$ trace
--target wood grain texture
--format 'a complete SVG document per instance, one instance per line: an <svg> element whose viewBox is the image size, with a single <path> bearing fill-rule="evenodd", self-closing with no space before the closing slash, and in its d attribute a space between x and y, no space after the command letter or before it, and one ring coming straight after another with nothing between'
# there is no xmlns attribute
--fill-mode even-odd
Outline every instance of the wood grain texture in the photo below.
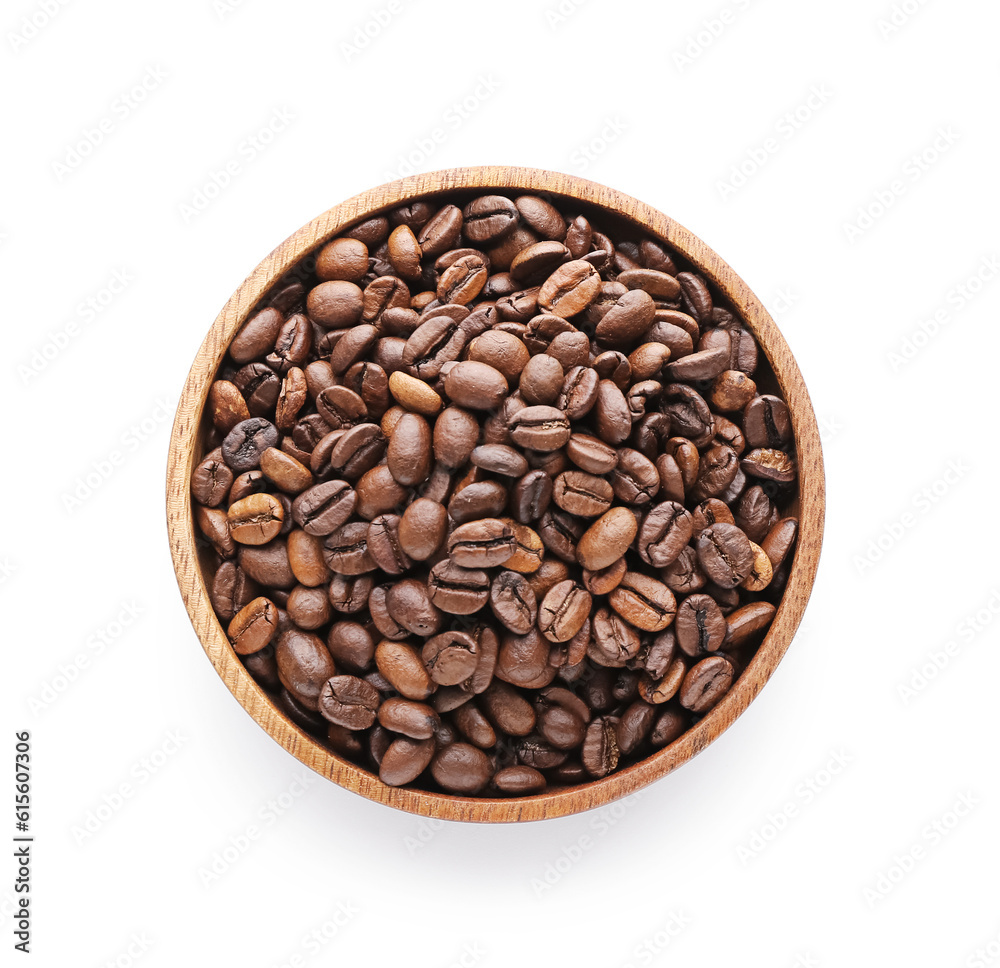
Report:
<svg viewBox="0 0 1000 968"><path fill-rule="evenodd" d="M563 174L529 168L481 167L447 170L403 179L371 190L341 203L307 224L269 254L231 297L213 324L196 357L180 399L170 441L166 499L169 540L179 587L197 636L224 683L260 726L305 765L344 787L377 802L424 816L479 822L527 821L556 817L595 808L632 793L677 768L717 738L756 697L786 651L799 624L815 578L821 546L825 508L825 486L820 439L814 412L802 376L781 333L759 300L729 266L699 238L652 207L599 184ZM246 671L232 649L212 609L197 555L189 485L191 471L202 455L201 418L210 384L232 338L273 283L295 264L352 223L416 199L470 189L542 192L623 216L670 245L717 286L744 318L769 360L791 414L799 466L798 491L799 538L786 590L766 638L733 689L711 712L675 742L640 763L592 783L517 799L469 798L387 787L376 776L337 756L288 721Z"/></svg>

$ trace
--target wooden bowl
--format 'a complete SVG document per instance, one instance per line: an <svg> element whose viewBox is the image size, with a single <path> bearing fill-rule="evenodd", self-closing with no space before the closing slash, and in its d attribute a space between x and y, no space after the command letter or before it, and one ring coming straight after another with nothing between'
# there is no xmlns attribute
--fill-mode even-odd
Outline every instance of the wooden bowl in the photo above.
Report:
<svg viewBox="0 0 1000 968"><path fill-rule="evenodd" d="M527 168L474 167L414 176L372 189L335 206L303 227L268 255L234 293L212 325L194 361L180 399L170 441L167 486L167 521L172 554L180 591L197 634L214 667L232 693L263 729L308 767L348 789L380 803L425 816L477 822L527 821L562 816L597 807L629 794L676 769L718 737L754 700L789 646L811 592L820 554L825 508L825 489L820 440L814 412L798 366L772 318L749 288L713 250L686 229L648 205L599 184L558 173ZM202 457L202 416L209 388L231 340L266 292L286 271L349 225L418 199L471 190L483 193L494 189L541 193L596 212L611 222L624 219L669 244L718 287L752 330L767 358L791 415L799 468L797 508L800 524L798 542L786 589L768 633L744 672L721 702L676 741L642 761L597 781L520 798L470 798L386 786L375 775L336 755L289 721L245 669L233 650L211 606L196 547L189 483L193 468Z"/></svg>

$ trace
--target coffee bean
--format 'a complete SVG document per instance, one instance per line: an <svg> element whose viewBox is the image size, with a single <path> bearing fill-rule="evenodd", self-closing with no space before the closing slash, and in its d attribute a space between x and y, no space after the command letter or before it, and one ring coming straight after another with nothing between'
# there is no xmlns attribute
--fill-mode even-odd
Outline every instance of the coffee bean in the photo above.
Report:
<svg viewBox="0 0 1000 968"><path fill-rule="evenodd" d="M746 474L755 478L784 483L794 481L797 475L797 469L795 459L781 450L773 448L754 448L740 461L740 466Z"/></svg>
<svg viewBox="0 0 1000 968"><path fill-rule="evenodd" d="M722 588L734 588L750 574L754 561L754 556L749 539L739 528L732 524L719 523L703 531L696 540L696 548L699 562L708 577Z"/></svg>
<svg viewBox="0 0 1000 968"><path fill-rule="evenodd" d="M267 597L258 597L240 609L230 622L227 633L235 652L242 656L254 654L269 645L276 632L278 621L277 607Z"/></svg>
<svg viewBox="0 0 1000 968"><path fill-rule="evenodd" d="M770 603L760 601L747 604L726 616L727 633L725 643L725 648L739 648L754 636L769 626L775 612L775 606Z"/></svg>
<svg viewBox="0 0 1000 968"><path fill-rule="evenodd" d="M369 254L367 246L360 240L348 238L334 239L322 248L316 258L316 274L322 280L343 280L358 283L368 270Z"/></svg>
<svg viewBox="0 0 1000 968"><path fill-rule="evenodd" d="M601 515L610 508L614 495L612 487L604 478L578 471L568 471L561 474L554 480L553 499L558 506L568 513L583 517L595 517Z"/></svg>
<svg viewBox="0 0 1000 968"><path fill-rule="evenodd" d="M357 499L355 514L359 517L369 521L381 514L393 511L402 505L408 497L408 491L395 480L386 464L379 464L363 474L356 486Z"/></svg>
<svg viewBox="0 0 1000 968"><path fill-rule="evenodd" d="M306 312L312 321L328 329L341 329L354 325L361 317L363 305L363 292L354 282L344 280L324 281L309 291L306 304Z"/></svg>
<svg viewBox="0 0 1000 968"><path fill-rule="evenodd" d="M476 794L486 786L492 776L492 769L489 759L483 751L467 743L455 742L443 748L436 753L431 763L430 770L435 781L448 792L467 795Z"/></svg>
<svg viewBox="0 0 1000 968"><path fill-rule="evenodd" d="M367 523L354 521L341 526L326 536L324 540L324 559L330 571L342 575L359 575L375 570L376 565L368 550L367 541L369 527Z"/></svg>
<svg viewBox="0 0 1000 968"><path fill-rule="evenodd" d="M399 524L399 543L401 551L416 561L424 561L431 557L441 546L445 538L447 523L447 511L440 503L424 498L418 498L405 509Z"/></svg>
<svg viewBox="0 0 1000 968"><path fill-rule="evenodd" d="M583 584L592 595L605 595L617 587L627 570L627 560L623 557L604 568L595 570L583 569Z"/></svg>
<svg viewBox="0 0 1000 968"><path fill-rule="evenodd" d="M193 472L191 485L192 495L196 501L208 507L215 507L224 501L228 495L234 479L233 473L223 461L220 449L199 463Z"/></svg>
<svg viewBox="0 0 1000 968"><path fill-rule="evenodd" d="M468 348L468 360L484 363L499 371L509 383L516 384L531 357L527 348L522 340L516 336L496 329L492 329L473 339Z"/></svg>
<svg viewBox="0 0 1000 968"><path fill-rule="evenodd" d="M242 421L234 426L222 443L222 456L228 466L235 472L243 472L259 467L261 454L270 447L276 446L279 441L279 432L272 423L258 416Z"/></svg>
<svg viewBox="0 0 1000 968"><path fill-rule="evenodd" d="M580 629L589 616L592 598L587 590L572 580L567 580L557 584L546 594L539 607L538 614L538 625L545 638L554 643L565 642L572 638Z"/></svg>
<svg viewBox="0 0 1000 968"><path fill-rule="evenodd" d="M456 363L445 378L444 389L446 394L456 405L475 410L488 410L497 408L508 391L507 382L502 373L490 365L471 361Z"/></svg>
<svg viewBox="0 0 1000 968"><path fill-rule="evenodd" d="M463 232L468 239L475 244L491 243L499 239L516 226L519 218L517 208L510 199L499 195L486 195L478 198L466 205L463 211L464 221Z"/></svg>
<svg viewBox="0 0 1000 968"><path fill-rule="evenodd" d="M652 325L656 306L651 295L641 289L635 288L619 297L615 304L610 308L597 325L595 331L595 338L600 345L618 349L632 346L643 339Z"/></svg>
<svg viewBox="0 0 1000 968"><path fill-rule="evenodd" d="M227 380L216 380L210 387L208 402L208 410L213 425L220 433L227 434L240 422L250 419L250 413L242 394L235 384Z"/></svg>
<svg viewBox="0 0 1000 968"><path fill-rule="evenodd" d="M601 276L589 262L574 260L563 264L554 270L541 286L538 295L538 305L543 311L568 319L586 308L599 293L601 282Z"/></svg>
<svg viewBox="0 0 1000 968"><path fill-rule="evenodd" d="M357 503L357 494L345 481L330 481L313 486L299 495L293 503L292 512L294 520L303 530L312 535L321 536L327 535L346 522L353 512Z"/></svg>
<svg viewBox="0 0 1000 968"><path fill-rule="evenodd" d="M436 746L433 739L415 740L402 736L393 740L384 753L379 768L379 777L382 782L390 786L403 786L416 780L430 764L435 752Z"/></svg>
<svg viewBox="0 0 1000 968"><path fill-rule="evenodd" d="M424 417L413 413L405 413L398 422L389 440L386 457L389 471L398 483L405 486L414 486L424 481L430 473L433 453L432 448L431 428Z"/></svg>
<svg viewBox="0 0 1000 968"><path fill-rule="evenodd" d="M583 765L590 776L597 778L605 776L614 770L618 764L620 753L617 743L616 724L612 717L600 717L591 722L586 732L581 755Z"/></svg>
<svg viewBox="0 0 1000 968"><path fill-rule="evenodd" d="M530 471L517 481L512 489L510 497L511 513L518 522L525 524L539 520L545 513L552 497L553 487L551 479L543 470Z"/></svg>
<svg viewBox="0 0 1000 968"><path fill-rule="evenodd" d="M293 696L308 709L314 712L319 710L320 697L324 685L335 673L334 663L322 640L316 635L298 630L293 628L283 633L277 643L276 656L280 681Z"/></svg>
<svg viewBox="0 0 1000 968"><path fill-rule="evenodd" d="M265 493L251 495L230 505L227 516L229 533L233 540L244 545L264 545L280 532L284 516L284 508L273 496Z"/></svg>
<svg viewBox="0 0 1000 968"><path fill-rule="evenodd" d="M608 379L599 380L596 399L592 411L591 418L595 433L603 441L612 445L620 445L627 439L632 427L631 415L625 396L615 383Z"/></svg>
<svg viewBox="0 0 1000 968"><path fill-rule="evenodd" d="M522 575L514 571L505 570L500 572L490 585L490 606L497 619L508 629L517 635L526 635L537 619L537 602L535 594L526 578Z"/></svg>
<svg viewBox="0 0 1000 968"><path fill-rule="evenodd" d="M550 663L551 645L539 632L538 628L530 628L524 635L508 634L503 636L495 669L495 677L518 687L529 689L537 689L548 685L555 678L556 670Z"/></svg>
<svg viewBox="0 0 1000 968"><path fill-rule="evenodd" d="M412 567L412 562L400 545L399 535L400 517L394 514L385 514L374 518L368 527L367 540L368 551L375 566L387 574L394 575L402 574Z"/></svg>
<svg viewBox="0 0 1000 968"><path fill-rule="evenodd" d="M273 349L284 320L283 314L275 308L265 308L247 320L230 343L229 354L233 362L241 365L257 360L261 360Z"/></svg>
<svg viewBox="0 0 1000 968"><path fill-rule="evenodd" d="M457 526L450 536L447 544L449 556L456 564L466 568L488 568L503 564L515 552L516 544L512 530L501 519L491 518L482 519Z"/></svg>
<svg viewBox="0 0 1000 968"><path fill-rule="evenodd" d="M544 558L544 544L536 531L510 518L503 518L503 522L513 533L515 544L515 551L503 564L506 569L524 574L530 574L538 570Z"/></svg>
<svg viewBox="0 0 1000 968"><path fill-rule="evenodd" d="M348 675L336 675L327 680L321 692L319 702L319 711L324 718L335 724L355 730L365 729L371 726L375 721L381 698L378 692L373 686L361 679Z"/></svg>
<svg viewBox="0 0 1000 968"><path fill-rule="evenodd" d="M239 567L246 576L261 585L281 589L291 589L296 583L295 576L290 565L286 540L279 537L262 546L242 546L239 550Z"/></svg>
<svg viewBox="0 0 1000 968"><path fill-rule="evenodd" d="M726 620L715 600L706 594L695 594L687 597L678 607L675 625L677 642L682 650L691 657L699 657L708 652L714 652L722 646L727 632Z"/></svg>
<svg viewBox="0 0 1000 968"><path fill-rule="evenodd" d="M639 654L642 643L638 631L616 612L601 606L594 615L592 630L592 637L588 653L598 665L609 667L624 667L628 661Z"/></svg>
<svg viewBox="0 0 1000 968"><path fill-rule="evenodd" d="M518 445L532 450L546 452L553 451L565 445L571 436L569 420L563 412L555 408L546 406L529 406L519 411L511 421L510 429L511 437Z"/></svg>
<svg viewBox="0 0 1000 968"><path fill-rule="evenodd" d="M466 569L447 559L435 565L431 570L428 582L430 599L437 608L454 615L467 615L472 614L484 606L488 600L490 584L489 579L484 571L477 569Z"/></svg>
<svg viewBox="0 0 1000 968"><path fill-rule="evenodd" d="M603 514L580 538L576 550L576 558L583 567L591 571L595 571L608 567L623 556L636 536L638 529L635 517L625 508L615 507Z"/></svg>
<svg viewBox="0 0 1000 968"><path fill-rule="evenodd" d="M341 476L348 480L356 480L379 463L385 454L388 441L378 425L371 423L363 423L341 432L335 431L321 441L313 452L313 469L315 473ZM323 447L326 442L332 443L324 469L323 465ZM330 441L334 434L340 435Z"/></svg>
<svg viewBox="0 0 1000 968"><path fill-rule="evenodd" d="M769 530L761 542L761 546L771 562L773 569L777 570L782 565L794 544L798 533L798 519L794 517L788 517L780 520Z"/></svg>
<svg viewBox="0 0 1000 968"><path fill-rule="evenodd" d="M508 498L507 490L497 481L477 481L457 490L448 504L448 512L454 521L459 524L485 517L495 517L502 513Z"/></svg>
<svg viewBox="0 0 1000 968"><path fill-rule="evenodd" d="M608 604L630 624L643 631L655 632L663 630L674 621L676 609L676 601L672 592L665 584L641 573L629 571L625 574L621 582L608 596Z"/></svg>
<svg viewBox="0 0 1000 968"><path fill-rule="evenodd" d="M358 623L349 621L338 621L331 626L327 639L327 648L338 667L357 674L368 671L374 658L375 644L372 636L364 626Z"/></svg>
<svg viewBox="0 0 1000 968"><path fill-rule="evenodd" d="M519 389L526 403L530 405L553 405L560 394L564 381L563 367L555 357L543 353L529 358L520 374Z"/></svg>
<svg viewBox="0 0 1000 968"><path fill-rule="evenodd" d="M680 503L667 501L653 507L645 517L638 535L638 551L643 560L657 568L665 568L677 558L691 539L693 532L693 523L691 514Z"/></svg>
<svg viewBox="0 0 1000 968"><path fill-rule="evenodd" d="M614 494L622 503L639 507L644 507L650 504L656 496L660 488L660 478L656 466L640 452L630 448L621 448L618 452L616 466L611 475L611 485Z"/></svg>
<svg viewBox="0 0 1000 968"><path fill-rule="evenodd" d="M282 491L291 495L296 495L309 488L313 483L313 476L309 469L296 459L276 448L271 447L263 451L260 457L260 469L267 478Z"/></svg>
<svg viewBox="0 0 1000 968"><path fill-rule="evenodd" d="M409 699L421 701L429 697L434 690L434 686L416 650L408 643L383 640L375 648L375 661L379 671L401 695Z"/></svg>
<svg viewBox="0 0 1000 968"><path fill-rule="evenodd" d="M681 705L693 712L702 713L712 708L728 691L735 677L735 671L732 664L725 656L714 655L703 659L694 665L687 673L680 688L679 697Z"/></svg>

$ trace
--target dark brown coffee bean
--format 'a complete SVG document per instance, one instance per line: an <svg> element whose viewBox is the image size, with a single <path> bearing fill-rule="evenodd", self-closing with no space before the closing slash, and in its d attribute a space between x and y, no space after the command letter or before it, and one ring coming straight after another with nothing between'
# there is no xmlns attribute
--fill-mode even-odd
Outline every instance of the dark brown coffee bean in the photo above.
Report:
<svg viewBox="0 0 1000 968"><path fill-rule="evenodd" d="M529 468L527 460L519 451L502 444L487 444L475 448L470 457L472 464L488 472L510 477L520 477L528 472Z"/></svg>
<svg viewBox="0 0 1000 968"><path fill-rule="evenodd" d="M234 481L234 475L222 458L221 450L217 450L200 462L193 473L191 484L192 495L197 502L208 507L216 507L225 500Z"/></svg>
<svg viewBox="0 0 1000 968"><path fill-rule="evenodd" d="M422 483L429 475L432 463L432 444L431 429L428 423L421 415L406 412L400 419L390 437L386 456L388 468L394 479L401 485L412 486Z"/></svg>
<svg viewBox="0 0 1000 968"><path fill-rule="evenodd" d="M508 494L503 485L495 481L479 481L470 484L455 492L448 504L448 512L454 521L459 524L485 517L495 517L501 514L507 502Z"/></svg>
<svg viewBox="0 0 1000 968"><path fill-rule="evenodd" d="M375 570L376 565L368 550L367 543L369 524L365 522L349 522L331 532L324 540L324 560L333 573L343 575L359 575Z"/></svg>
<svg viewBox="0 0 1000 968"><path fill-rule="evenodd" d="M761 544L771 527L772 517L775 510L770 498L760 485L753 485L744 492L739 501L734 522L741 528L751 541Z"/></svg>
<svg viewBox="0 0 1000 968"><path fill-rule="evenodd" d="M634 658L639 654L641 647L641 639L637 630L615 611L602 607L595 611L592 628L592 636L588 654L598 665L609 667L624 667L629 660Z"/></svg>
<svg viewBox="0 0 1000 968"><path fill-rule="evenodd" d="M310 469L288 454L276 448L268 448L260 456L260 468L263 474L276 486L282 491L290 495L297 495L311 486L314 482Z"/></svg>
<svg viewBox="0 0 1000 968"><path fill-rule="evenodd" d="M597 517L609 509L613 501L614 493L611 485L604 478L578 471L568 471L561 474L554 480L553 499L558 506L568 513L581 517Z"/></svg>
<svg viewBox="0 0 1000 968"><path fill-rule="evenodd" d="M554 357L547 354L540 354L530 358L520 374L519 389L526 403L530 405L553 405L560 394L564 381L563 365Z"/></svg>
<svg viewBox="0 0 1000 968"><path fill-rule="evenodd" d="M338 621L331 626L327 639L327 648L338 667L357 674L369 671L374 657L375 643L371 635L363 625L350 621Z"/></svg>
<svg viewBox="0 0 1000 968"><path fill-rule="evenodd" d="M232 561L224 561L219 567L210 585L209 596L214 609L221 620L228 622L244 607L258 596L259 589L256 582Z"/></svg>
<svg viewBox="0 0 1000 968"><path fill-rule="evenodd" d="M511 436L518 445L532 450L545 452L557 450L566 444L570 436L570 426L568 416L556 408L545 406L530 406L518 411L511 421L510 430Z"/></svg>
<svg viewBox="0 0 1000 968"><path fill-rule="evenodd" d="M485 518L458 526L449 537L447 545L449 555L456 564L469 569L497 567L509 559L516 549L516 544L513 532L502 520L495 518Z"/></svg>
<svg viewBox="0 0 1000 968"><path fill-rule="evenodd" d="M667 501L657 505L645 516L638 535L638 551L643 560L657 568L665 568L677 558L690 541L693 533L693 523L691 515L680 503Z"/></svg>
<svg viewBox="0 0 1000 968"><path fill-rule="evenodd" d="M230 343L229 354L234 362L241 365L257 360L261 360L273 349L284 320L283 314L275 308L266 308L258 312L247 320Z"/></svg>
<svg viewBox="0 0 1000 968"><path fill-rule="evenodd" d="M682 289L682 299L686 311L702 324L708 323L712 316L713 301L710 293L704 281L694 273L686 272L679 272L676 278Z"/></svg>
<svg viewBox="0 0 1000 968"><path fill-rule="evenodd" d="M377 465L385 454L388 443L385 436L377 424L363 423L344 431L335 431L323 439L313 452L313 461L312 465L314 472L319 473L323 470L323 449L325 444L332 444L326 462L325 473L345 478L349 480L355 480ZM331 440L334 434L340 434Z"/></svg>
<svg viewBox="0 0 1000 968"><path fill-rule="evenodd" d="M495 242L514 229L519 219L517 208L510 199L499 195L486 195L478 198L466 205L463 212L464 220L463 233L474 244L487 244Z"/></svg>
<svg viewBox="0 0 1000 968"><path fill-rule="evenodd" d="M418 579L406 579L391 586L387 596L386 605L390 615L396 622L413 633L425 637L437 634L443 623L443 616L432 602L425 584Z"/></svg>
<svg viewBox="0 0 1000 968"><path fill-rule="evenodd" d="M296 583L295 576L290 567L286 539L279 537L260 547L242 546L239 550L239 566L249 578L262 585L280 589L291 589Z"/></svg>
<svg viewBox="0 0 1000 968"><path fill-rule="evenodd" d="M463 224L462 211L456 205L444 205L420 230L417 238L424 256L434 258L453 248L461 235Z"/></svg>
<svg viewBox="0 0 1000 968"><path fill-rule="evenodd" d="M356 283L360 281L368 270L369 255L368 248L363 241L349 238L340 238L330 242L321 249L316 259L316 274L322 281L337 280L344 280Z"/></svg>
<svg viewBox="0 0 1000 968"><path fill-rule="evenodd" d="M333 609L344 614L356 614L366 608L374 583L370 575L352 576L334 575L328 587L328 598Z"/></svg>
<svg viewBox="0 0 1000 968"><path fill-rule="evenodd" d="M320 283L309 292L306 303L306 312L312 321L328 329L344 329L357 323L361 317L363 305L363 294L361 288L353 282L344 280L334 280Z"/></svg>
<svg viewBox="0 0 1000 968"><path fill-rule="evenodd" d="M620 297L597 324L595 331L595 338L600 345L619 349L633 346L644 339L652 324L656 307L652 296L641 289L634 288Z"/></svg>
<svg viewBox="0 0 1000 968"><path fill-rule="evenodd" d="M357 503L357 494L346 482L334 480L316 485L299 495L293 503L292 512L295 522L307 533L318 536L327 535L346 522L353 512Z"/></svg>
<svg viewBox="0 0 1000 968"><path fill-rule="evenodd" d="M627 756L635 752L646 740L650 735L657 716L657 707L637 699L623 712L616 727L616 740L620 753Z"/></svg>
<svg viewBox="0 0 1000 968"><path fill-rule="evenodd" d="M567 228L565 220L558 210L549 202L537 196L519 196L515 201L518 212L525 223L542 238L562 241L566 234Z"/></svg>
<svg viewBox="0 0 1000 968"><path fill-rule="evenodd" d="M400 278L390 275L385 275L369 283L365 288L362 295L361 322L379 325L383 314L390 309L399 308L410 308L410 292L405 282Z"/></svg>
<svg viewBox="0 0 1000 968"><path fill-rule="evenodd" d="M680 688L679 697L681 705L693 712L700 713L706 712L718 703L729 689L735 677L735 671L732 663L725 657L718 654L704 658L694 665L687 673Z"/></svg>
<svg viewBox="0 0 1000 968"><path fill-rule="evenodd" d="M409 491L395 480L386 464L380 464L363 474L356 486L357 500L355 515L369 521L381 514L393 512L409 498Z"/></svg>
<svg viewBox="0 0 1000 968"><path fill-rule="evenodd" d="M284 375L291 367L305 364L312 349L313 341L313 325L304 314L295 314L285 321L279 331L273 350L266 358L267 365L277 373Z"/></svg>
<svg viewBox="0 0 1000 968"><path fill-rule="evenodd" d="M433 448L435 458L448 468L459 468L468 461L479 439L480 428L475 416L468 411L458 407L450 406L442 411L435 421L433 435Z"/></svg>
<svg viewBox="0 0 1000 968"><path fill-rule="evenodd" d="M699 563L708 577L722 588L734 588L749 575L754 562L754 556L749 539L739 528L732 524L719 523L703 531L696 541L696 547Z"/></svg>
<svg viewBox="0 0 1000 968"><path fill-rule="evenodd" d="M693 594L684 599L678 608L675 623L677 643L686 654L692 657L699 657L709 652L714 652L722 646L727 632L727 623L716 601L706 594Z"/></svg>
<svg viewBox="0 0 1000 968"><path fill-rule="evenodd" d="M489 759L483 751L467 743L455 742L443 748L436 753L431 763L430 769L435 781L445 790L452 793L468 795L476 794L486 786L492 775L492 768Z"/></svg>
<svg viewBox="0 0 1000 968"><path fill-rule="evenodd" d="M466 307L453 307L461 309L461 313L436 314L428 318L408 337L401 361L410 369L414 376L427 380L436 378L445 364L458 359L469 337L469 330L461 324L468 315Z"/></svg>
<svg viewBox="0 0 1000 968"><path fill-rule="evenodd" d="M400 516L393 514L386 514L374 518L368 527L367 540L367 548L372 560L377 568L390 575L399 575L412 567L412 562L400 545L399 536Z"/></svg>
<svg viewBox="0 0 1000 968"><path fill-rule="evenodd" d="M466 305L477 297L485 285L489 274L489 266L482 256L477 254L470 254L462 257L446 268L439 278L436 294L439 301L446 304Z"/></svg>
<svg viewBox="0 0 1000 968"><path fill-rule="evenodd" d="M276 651L279 678L286 689L310 711L318 711L321 692L324 685L336 672L333 661L322 640L317 636L293 628L283 633L278 640Z"/></svg>
<svg viewBox="0 0 1000 968"><path fill-rule="evenodd" d="M616 467L618 459L618 452L612 447L597 438L587 434L573 433L566 447L566 453L570 460L585 471L593 475L609 474Z"/></svg>
<svg viewBox="0 0 1000 968"><path fill-rule="evenodd" d="M277 607L267 597L258 597L240 609L230 622L227 633L235 652L239 655L244 656L256 653L268 646L275 634L278 622Z"/></svg>
<svg viewBox="0 0 1000 968"><path fill-rule="evenodd" d="M609 593L619 584L627 569L626 559L622 557L605 568L592 571L588 569L583 568L583 584L592 595L605 595Z"/></svg>
<svg viewBox="0 0 1000 968"><path fill-rule="evenodd" d="M464 703L455 710L452 717L455 726L462 736L475 746L484 749L491 749L497 742L497 735L489 721L472 701Z"/></svg>
<svg viewBox="0 0 1000 968"><path fill-rule="evenodd" d="M430 764L436 749L434 739L414 740L404 736L393 740L384 753L379 766L379 780L390 786L403 786L416 780Z"/></svg>
<svg viewBox="0 0 1000 968"><path fill-rule="evenodd" d="M532 689L537 689L548 685L555 678L556 670L550 663L550 644L539 632L537 628L532 628L524 635L508 634L502 638L495 669L495 677L515 686Z"/></svg>
<svg viewBox="0 0 1000 968"><path fill-rule="evenodd" d="M335 724L355 730L366 729L374 723L381 700L379 693L373 686L361 679L348 675L336 675L327 680L322 689L319 700L319 711L323 717Z"/></svg>
<svg viewBox="0 0 1000 968"><path fill-rule="evenodd" d="M524 576L514 571L503 570L493 579L490 591L490 606L497 619L508 629L517 635L526 635L534 624L537 617L537 600L529 582Z"/></svg>
<svg viewBox="0 0 1000 968"><path fill-rule="evenodd" d="M258 467L261 455L265 450L278 444L279 440L279 432L273 424L260 417L253 417L235 425L222 443L222 456L228 466L235 472L244 472Z"/></svg>
<svg viewBox="0 0 1000 968"><path fill-rule="evenodd" d="M512 515L519 523L526 524L539 520L547 511L552 495L552 480L543 470L530 471L518 480L512 489L510 497L510 506Z"/></svg>
<svg viewBox="0 0 1000 968"><path fill-rule="evenodd" d="M798 519L794 517L788 517L780 520L770 529L760 543L762 548L771 562L773 569L777 570L785 561L796 540L798 529Z"/></svg>
<svg viewBox="0 0 1000 968"><path fill-rule="evenodd" d="M432 557L441 546L445 538L447 525L447 511L440 503L424 498L419 498L407 507L400 520L399 529L399 543L401 551L416 561L424 561Z"/></svg>
<svg viewBox="0 0 1000 968"><path fill-rule="evenodd" d="M727 633L724 648L733 649L743 646L750 640L769 626L776 611L775 606L767 602L753 602L735 610L726 616Z"/></svg>
<svg viewBox="0 0 1000 968"><path fill-rule="evenodd" d="M644 507L650 504L656 496L660 487L660 478L656 466L639 451L623 447L618 452L617 464L611 475L611 484L614 494L621 502L639 507Z"/></svg>
<svg viewBox="0 0 1000 968"><path fill-rule="evenodd" d="M343 386L333 386L323 390L316 399L316 407L321 417L331 429L348 429L364 421L368 415L366 405L360 396Z"/></svg>
<svg viewBox="0 0 1000 968"><path fill-rule="evenodd" d="M464 361L455 364L446 377L444 385L445 392L452 401L459 406L475 410L486 410L498 408L508 391L507 382L502 373L487 364L471 361Z"/></svg>
<svg viewBox="0 0 1000 968"><path fill-rule="evenodd" d="M523 764L516 764L499 769L492 778L491 788L501 795L518 796L526 796L540 792L546 788L546 777L538 770Z"/></svg>
<svg viewBox="0 0 1000 968"><path fill-rule="evenodd" d="M584 531L585 523L579 519L560 511L550 510L545 513L537 524L537 532L547 551L566 562L574 562L576 558L576 546Z"/></svg>
<svg viewBox="0 0 1000 968"><path fill-rule="evenodd" d="M615 383L607 379L601 379L598 385L597 397L591 414L591 418L595 433L602 440L609 444L620 445L627 439L632 427L631 415L625 396Z"/></svg>
<svg viewBox="0 0 1000 968"><path fill-rule="evenodd" d="M582 758L583 766L592 777L599 778L607 775L617 767L620 755L617 741L615 720L610 717L599 717L588 725L582 749Z"/></svg>
<svg viewBox="0 0 1000 968"><path fill-rule="evenodd" d="M477 569L466 569L447 559L433 566L428 581L430 599L436 607L447 613L455 615L466 615L474 613L484 606L488 600L490 584L489 579L485 572Z"/></svg>
<svg viewBox="0 0 1000 968"><path fill-rule="evenodd" d="M378 708L378 720L381 725L392 732L404 735L417 740L430 739L440 725L440 718L431 706L410 700L395 697L386 700Z"/></svg>
<svg viewBox="0 0 1000 968"><path fill-rule="evenodd" d="M572 638L580 629L588 618L592 600L589 592L572 580L567 580L557 584L546 594L539 607L538 614L538 626L545 638L554 643L565 642Z"/></svg>
<svg viewBox="0 0 1000 968"><path fill-rule="evenodd" d="M536 715L531 705L516 689L504 682L495 679L482 694L481 699L483 711L498 730L511 736L528 736L536 726Z"/></svg>

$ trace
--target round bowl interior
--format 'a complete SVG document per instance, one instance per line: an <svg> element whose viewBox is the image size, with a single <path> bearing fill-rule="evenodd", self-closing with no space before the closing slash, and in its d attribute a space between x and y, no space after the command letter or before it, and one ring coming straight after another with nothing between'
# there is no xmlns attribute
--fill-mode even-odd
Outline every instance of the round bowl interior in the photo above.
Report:
<svg viewBox="0 0 1000 968"><path fill-rule="evenodd" d="M181 396L171 435L167 485L167 516L170 545L181 594L197 634L214 667L234 696L264 730L305 765L340 785L377 802L421 815L478 822L505 822L556 817L587 810L632 793L680 766L718 737L749 705L777 666L798 627L814 581L822 540L825 494L821 447L814 411L798 367L777 326L751 290L715 252L679 224L649 206L602 185L563 174L527 168L476 167L418 175L375 188L335 206L303 227L270 253L236 291L215 320L198 353ZM339 232L357 222L415 200L443 195L472 197L492 190L540 193L578 210L599 212L602 221L614 228L631 225L668 244L718 288L755 336L770 366L770 373L791 414L799 472L797 498L788 512L799 517L799 537L786 588L771 626L760 647L726 697L677 740L646 759L597 781L519 798L469 798L385 785L373 774L330 751L290 721L253 679L236 656L211 606L196 543L189 484L193 468L203 456L203 412L209 388L232 338L275 282Z"/></svg>

